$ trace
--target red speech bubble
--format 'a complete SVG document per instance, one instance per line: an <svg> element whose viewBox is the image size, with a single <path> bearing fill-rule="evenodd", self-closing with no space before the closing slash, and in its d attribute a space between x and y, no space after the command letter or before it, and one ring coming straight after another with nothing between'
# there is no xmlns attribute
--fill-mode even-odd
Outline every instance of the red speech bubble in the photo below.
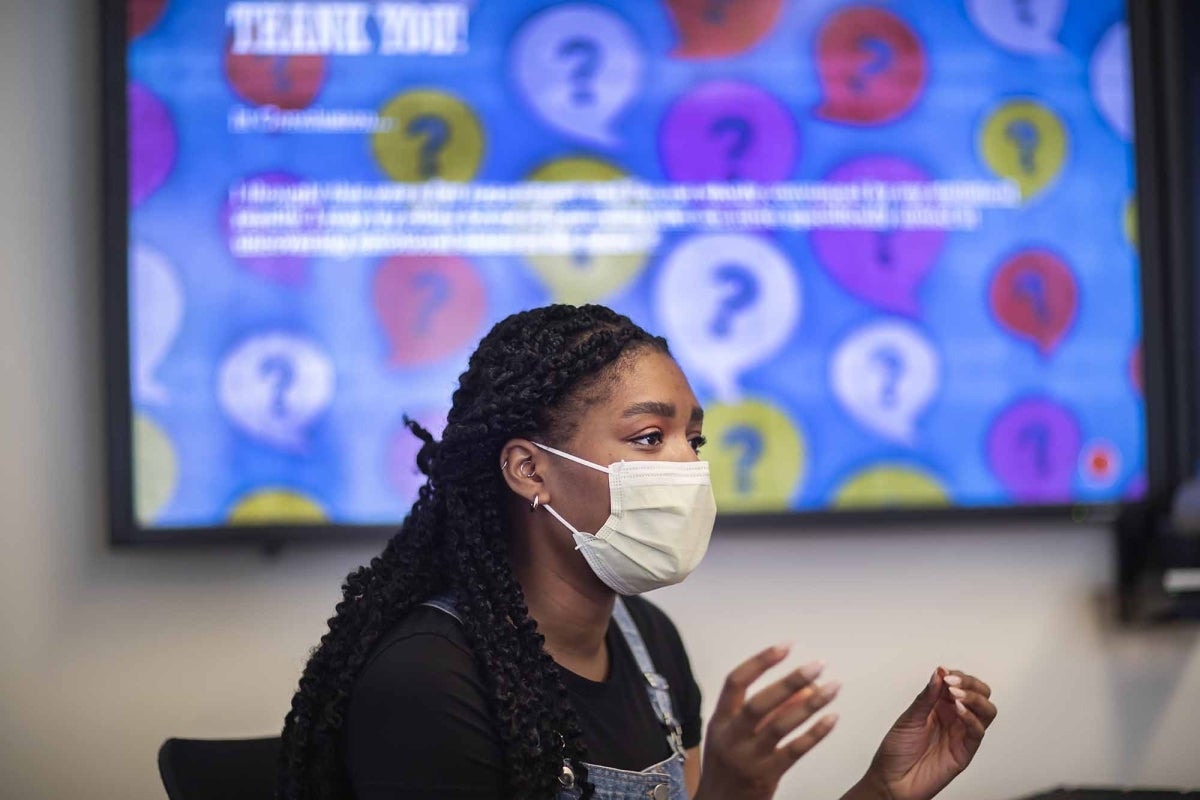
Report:
<svg viewBox="0 0 1200 800"><path fill-rule="evenodd" d="M391 351L390 362L394 367L431 363L449 355L477 337L486 314L487 300L484 284L468 260L455 256L393 256L384 261L375 276L373 286L374 307L387 336Z"/></svg>
<svg viewBox="0 0 1200 800"><path fill-rule="evenodd" d="M1034 341L1043 356L1049 356L1058 345L1074 321L1078 306L1078 289L1076 280L1069 267L1056 255L1046 250L1031 249L1020 252L1004 263L993 278L990 289L990 303L993 313L1001 325L1018 337Z"/></svg>
<svg viewBox="0 0 1200 800"><path fill-rule="evenodd" d="M1128 366L1130 380L1138 394L1144 394L1143 359L1143 350L1142 343L1139 341L1135 346L1130 356Z"/></svg>
<svg viewBox="0 0 1200 800"><path fill-rule="evenodd" d="M728 57L747 51L763 39L774 26L780 14L782 0L666 0L666 5L678 31L680 42L670 55L683 59L706 59Z"/></svg>
<svg viewBox="0 0 1200 800"><path fill-rule="evenodd" d="M891 121L907 112L917 100L927 80L928 67L923 45L911 27L894 13L875 7L860 6L846 9L835 14L824 24L818 35L816 62L825 102L816 110L820 116L834 121L858 125L877 125Z"/></svg>
<svg viewBox="0 0 1200 800"><path fill-rule="evenodd" d="M127 11L127 39L131 41L147 31L159 20L166 5L166 0L128 0Z"/></svg>
<svg viewBox="0 0 1200 800"><path fill-rule="evenodd" d="M231 36L225 44L224 67L227 78L234 91L246 101L259 106L273 106L280 109L294 110L309 107L324 84L327 72L327 59L320 55L301 55L295 56L236 54L231 51L232 41Z"/></svg>

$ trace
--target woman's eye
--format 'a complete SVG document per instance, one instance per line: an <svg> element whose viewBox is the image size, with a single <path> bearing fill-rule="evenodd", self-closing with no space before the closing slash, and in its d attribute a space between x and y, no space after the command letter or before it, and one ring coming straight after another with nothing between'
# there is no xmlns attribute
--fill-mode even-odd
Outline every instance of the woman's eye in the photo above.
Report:
<svg viewBox="0 0 1200 800"><path fill-rule="evenodd" d="M695 452L699 453L700 449L707 444L707 439L703 436L695 436L690 441L692 447Z"/></svg>
<svg viewBox="0 0 1200 800"><path fill-rule="evenodd" d="M646 446L656 446L662 443L663 436L661 432L651 432L635 438L631 440L633 443Z"/></svg>

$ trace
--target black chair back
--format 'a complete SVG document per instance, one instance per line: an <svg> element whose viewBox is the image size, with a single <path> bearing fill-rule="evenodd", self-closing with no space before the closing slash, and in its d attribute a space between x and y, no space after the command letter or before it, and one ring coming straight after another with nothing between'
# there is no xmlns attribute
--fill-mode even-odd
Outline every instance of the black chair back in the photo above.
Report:
<svg viewBox="0 0 1200 800"><path fill-rule="evenodd" d="M280 746L280 736L251 739L207 740L172 738L165 741L158 751L159 772L170 800L272 800L275 796L278 770L277 763Z"/></svg>

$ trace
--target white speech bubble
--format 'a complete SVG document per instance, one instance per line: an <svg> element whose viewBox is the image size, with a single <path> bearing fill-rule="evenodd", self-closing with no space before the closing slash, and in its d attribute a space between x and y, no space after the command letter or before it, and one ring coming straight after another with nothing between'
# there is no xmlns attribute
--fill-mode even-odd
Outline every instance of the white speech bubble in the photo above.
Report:
<svg viewBox="0 0 1200 800"><path fill-rule="evenodd" d="M571 4L551 8L529 19L516 34L512 48L512 72L520 93L538 116L551 127L588 142L612 147L619 141L612 129L613 121L640 88L644 58L632 27L613 12L593 4Z"/></svg>
<svg viewBox="0 0 1200 800"><path fill-rule="evenodd" d="M1064 47L1055 39L1062 27L1068 0L967 0L966 7L971 20L981 32L999 46L1016 53L1052 55L1062 52Z"/></svg>
<svg viewBox="0 0 1200 800"><path fill-rule="evenodd" d="M252 337L242 342L221 364L218 377L218 399L222 408L232 421L254 438L284 449L303 449L305 442L305 428L328 407L334 394L335 374L331 360L316 344L305 338L286 333L271 333Z"/></svg>
<svg viewBox="0 0 1200 800"><path fill-rule="evenodd" d="M917 418L930 402L940 385L940 359L928 339L911 323L888 320L869 324L851 334L837 347L830 365L830 382L835 395L852 417L865 427L897 442L913 444Z"/></svg>
<svg viewBox="0 0 1200 800"><path fill-rule="evenodd" d="M1090 87L1094 101L1101 114L1122 140L1131 141L1133 137L1133 124L1130 69L1129 34L1127 23L1121 22L1115 24L1108 29L1093 52L1089 68Z"/></svg>
<svg viewBox="0 0 1200 800"><path fill-rule="evenodd" d="M666 258L656 284L654 299L656 315L685 371L708 380L718 400L731 403L739 398L738 375L748 367L763 362L785 344L801 318L802 294L798 273L783 253L765 239L743 234L693 235L675 248Z"/></svg>
<svg viewBox="0 0 1200 800"><path fill-rule="evenodd" d="M164 404L170 400L169 390L154 376L156 371L170 349L180 330L184 311L183 291L173 266L163 254L144 244L134 244L130 260L131 353L134 402L145 404Z"/></svg>

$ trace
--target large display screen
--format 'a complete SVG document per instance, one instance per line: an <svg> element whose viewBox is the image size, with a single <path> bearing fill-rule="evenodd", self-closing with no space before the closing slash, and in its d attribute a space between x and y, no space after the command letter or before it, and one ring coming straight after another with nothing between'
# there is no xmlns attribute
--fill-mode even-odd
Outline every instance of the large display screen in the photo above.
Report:
<svg viewBox="0 0 1200 800"><path fill-rule="evenodd" d="M127 209L127 257L110 272L129 308L115 326L127 359L128 412L116 433L125 440L133 521L138 531L247 525L391 525L403 519L421 481L403 414L439 431L467 356L493 323L514 311L553 302L607 304L667 339L705 407L708 458L721 511L756 513L892 507L989 507L1106 504L1144 493L1145 430L1139 366L1140 317L1128 28L1121 0L795 0L244 2L129 0L123 48L125 121L127 194L108 200Z"/></svg>

